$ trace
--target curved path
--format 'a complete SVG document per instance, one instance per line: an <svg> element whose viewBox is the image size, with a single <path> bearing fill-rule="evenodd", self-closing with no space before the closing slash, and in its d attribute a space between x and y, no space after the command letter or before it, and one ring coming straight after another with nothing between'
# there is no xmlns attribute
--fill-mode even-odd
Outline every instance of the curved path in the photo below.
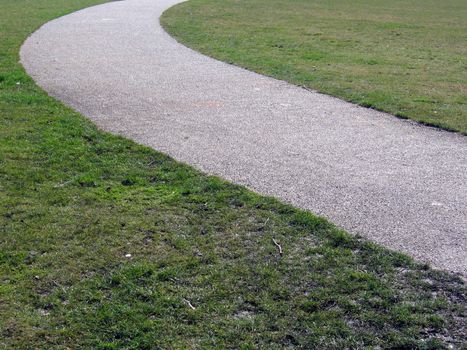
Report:
<svg viewBox="0 0 467 350"><path fill-rule="evenodd" d="M21 58L26 70L46 91L87 116L103 129L134 139L205 171L247 186L261 193L275 196L326 217L353 233L359 233L386 246L408 253L437 267L467 274L467 138L397 119L389 115L360 107L226 64L201 55L179 44L162 30L158 22L159 14L180 0L127 0L112 2L83 10L48 23L30 37L22 47Z"/></svg>

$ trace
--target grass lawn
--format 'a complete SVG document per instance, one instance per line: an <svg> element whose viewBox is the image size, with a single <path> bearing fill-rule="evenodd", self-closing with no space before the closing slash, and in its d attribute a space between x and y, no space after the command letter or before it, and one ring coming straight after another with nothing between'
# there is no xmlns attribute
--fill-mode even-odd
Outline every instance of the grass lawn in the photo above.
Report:
<svg viewBox="0 0 467 350"><path fill-rule="evenodd" d="M400 117L413 119L423 123L467 134L467 2L463 0L325 0L194 0L176 6L165 13L162 22L166 29L182 43L215 58L235 64L257 72L333 95L359 104L388 112Z"/></svg>
<svg viewBox="0 0 467 350"><path fill-rule="evenodd" d="M273 199L260 196L214 177L208 177L155 151L101 131L83 117L49 97L27 76L18 62L18 48L27 35L45 21L69 11L100 2L96 0L0 0L0 349L282 349L286 348L321 349L460 349L466 341L466 285L459 276L433 270L411 259L340 231L324 220ZM284 249L282 256L273 239Z"/></svg>

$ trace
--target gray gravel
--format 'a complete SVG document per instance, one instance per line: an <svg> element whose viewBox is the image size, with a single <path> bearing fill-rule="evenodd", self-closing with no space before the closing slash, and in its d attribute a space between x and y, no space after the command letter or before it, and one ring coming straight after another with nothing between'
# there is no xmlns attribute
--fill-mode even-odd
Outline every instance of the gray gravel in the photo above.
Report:
<svg viewBox="0 0 467 350"><path fill-rule="evenodd" d="M271 195L326 217L351 232L360 234L388 247L405 252L438 268L467 274L467 137L419 125L269 78L208 58L179 44L162 30L158 22L159 14L180 0L128 0L109 3L83 10L48 23L30 37L21 49L21 60L27 71L46 91L87 116L101 128L130 138L161 151L208 173L218 175L267 195Z"/></svg>

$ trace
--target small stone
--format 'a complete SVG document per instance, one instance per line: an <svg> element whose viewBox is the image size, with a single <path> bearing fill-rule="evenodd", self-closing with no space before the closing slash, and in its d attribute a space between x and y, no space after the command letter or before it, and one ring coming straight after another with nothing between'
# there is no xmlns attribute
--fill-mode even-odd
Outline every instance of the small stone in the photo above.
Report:
<svg viewBox="0 0 467 350"><path fill-rule="evenodd" d="M130 258L133 256L130 254L126 254L125 256L126 258Z"/></svg>
<svg viewBox="0 0 467 350"><path fill-rule="evenodd" d="M39 312L40 315L43 316L47 316L51 313L49 311L42 309L40 309Z"/></svg>

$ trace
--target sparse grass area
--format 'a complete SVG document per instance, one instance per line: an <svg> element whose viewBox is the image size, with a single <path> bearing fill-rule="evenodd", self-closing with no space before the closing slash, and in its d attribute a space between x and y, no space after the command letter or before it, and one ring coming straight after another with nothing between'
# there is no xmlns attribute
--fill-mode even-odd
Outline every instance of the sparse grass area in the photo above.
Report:
<svg viewBox="0 0 467 350"><path fill-rule="evenodd" d="M192 0L169 9L162 18L162 23L168 31L184 44L212 57L235 64L260 73L301 85L363 105L389 112L400 117L413 119L423 123L467 134L467 2L463 0L353 0Z"/></svg>
<svg viewBox="0 0 467 350"><path fill-rule="evenodd" d="M346 234L324 220L271 199L260 196L216 178L206 176L159 153L124 139L100 131L81 116L50 98L37 87L18 64L18 49L25 36L46 20L71 10L99 2L94 0L0 0L0 349L282 349L286 348L321 349L434 349L461 348L466 341L466 286L459 277L417 264L407 257ZM282 246L284 254L280 256L272 238Z"/></svg>

